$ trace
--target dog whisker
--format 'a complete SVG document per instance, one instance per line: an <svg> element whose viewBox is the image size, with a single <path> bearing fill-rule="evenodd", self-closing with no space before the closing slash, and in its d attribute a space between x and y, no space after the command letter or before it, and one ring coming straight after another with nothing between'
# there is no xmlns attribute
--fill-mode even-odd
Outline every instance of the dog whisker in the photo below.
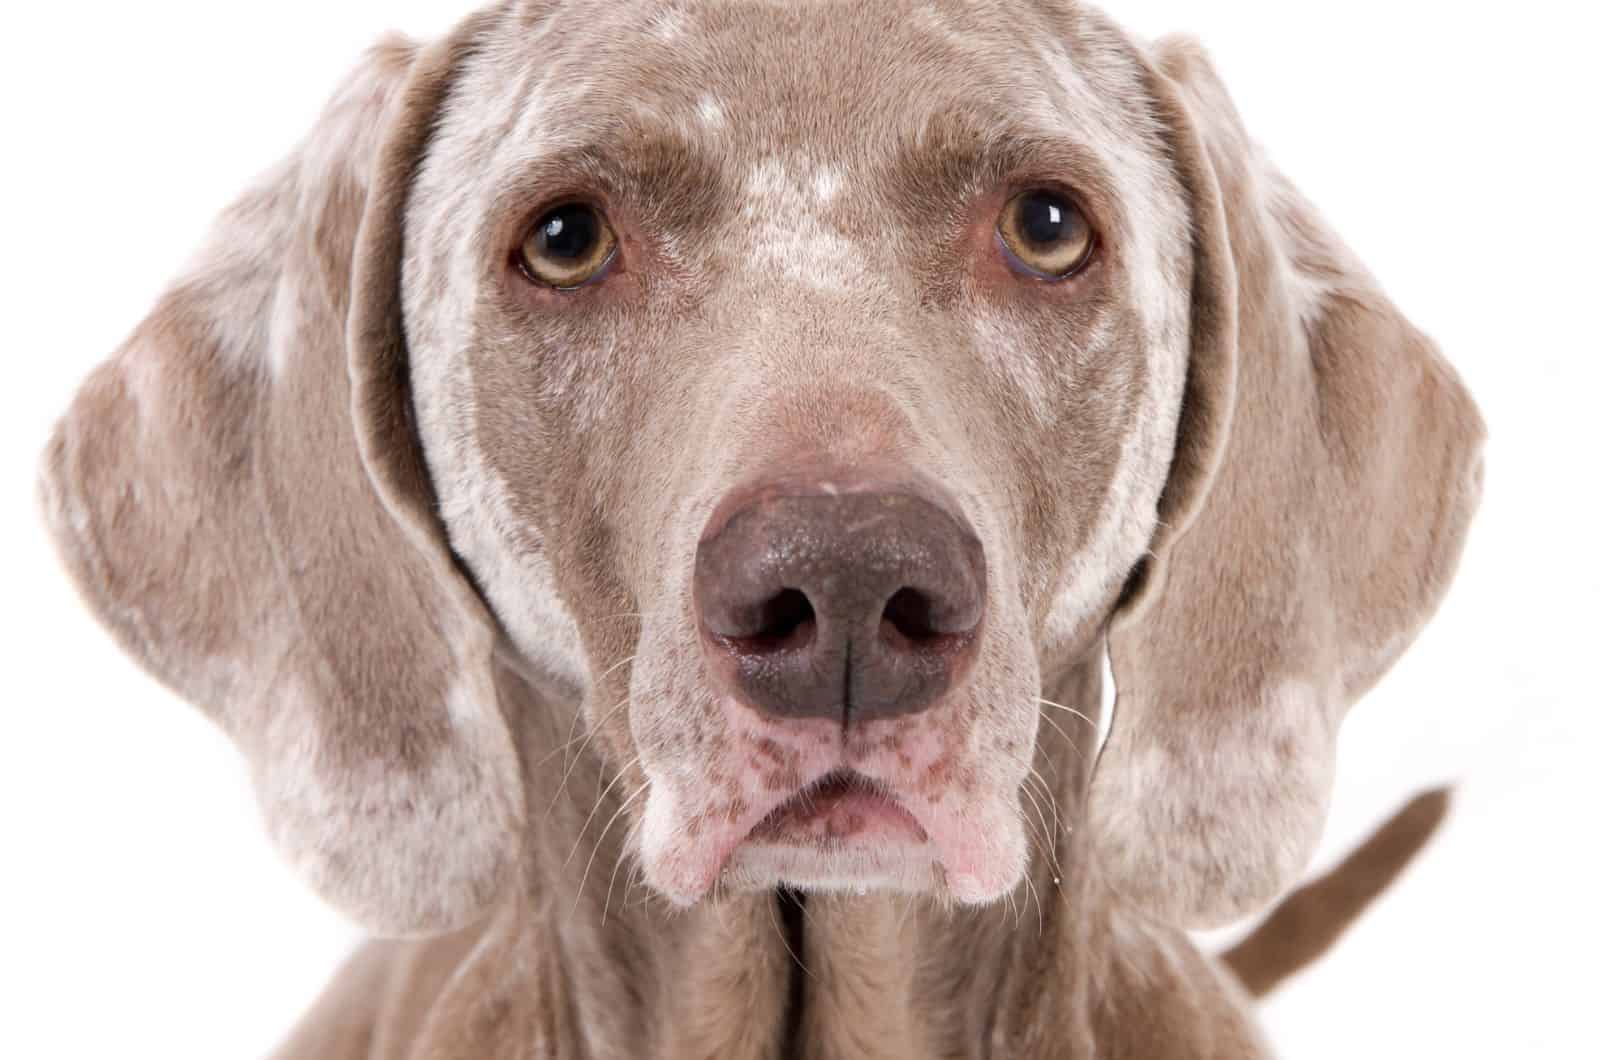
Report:
<svg viewBox="0 0 1600 1060"><path fill-rule="evenodd" d="M628 858L629 849L642 828L642 819L632 825L623 840L611 876L602 913L602 928L607 921L612 891L615 885L618 871Z"/></svg>
<svg viewBox="0 0 1600 1060"><path fill-rule="evenodd" d="M1040 828L1049 838L1049 842L1045 843L1042 835L1041 840L1047 860L1055 875L1060 876L1060 867L1056 839L1059 835L1059 813L1055 811L1053 794L1051 796L1052 808L1055 820L1055 825L1048 824L1044 819L1044 809L1032 791L1030 786L1031 776L1018 789L1026 794L1040 815ZM1050 794L1047 786L1046 793Z"/></svg>
<svg viewBox="0 0 1600 1060"><path fill-rule="evenodd" d="M546 819L557 805L588 745L616 712L621 709L629 702L629 697L625 698L609 709L606 713L595 725L589 728L576 752L565 767L562 778L555 793L545 811ZM573 741L569 741L564 747L569 747Z"/></svg>
<svg viewBox="0 0 1600 1060"><path fill-rule="evenodd" d="M787 933L779 922L777 916L777 897L774 895L765 901L771 922L785 950L793 961L808 978L815 982L815 977L792 947L787 937ZM802 916L804 916L804 906L802 905Z"/></svg>
<svg viewBox="0 0 1600 1060"><path fill-rule="evenodd" d="M1085 713L1075 708L1035 696L1035 701L1042 705L1059 709L1080 718L1093 729L1098 729L1097 723Z"/></svg>
<svg viewBox="0 0 1600 1060"><path fill-rule="evenodd" d="M1071 736L1047 713L1041 713L1040 718L1051 725L1067 742L1069 745L1078 756L1080 760L1084 759L1083 753Z"/></svg>
<svg viewBox="0 0 1600 1060"><path fill-rule="evenodd" d="M595 681L596 686L601 685L609 675L621 667L634 661L637 657L636 653L625 657L603 671ZM605 723L620 706L628 701L628 697L624 696L622 701L611 709L590 731L591 736L596 731L603 727ZM568 742L563 747L570 747L577 723L583 712L581 708L576 714L568 734ZM564 760L564 770L570 766ZM579 755L583 752L580 748Z"/></svg>
<svg viewBox="0 0 1600 1060"><path fill-rule="evenodd" d="M1038 915L1038 935L1042 938L1044 931L1044 915L1042 902L1031 877L1025 874L1023 880L1032 896Z"/></svg>
<svg viewBox="0 0 1600 1060"><path fill-rule="evenodd" d="M635 799L645 791L642 786L622 802L597 837L574 900L572 911L576 913L591 869L598 854L603 845L605 837L615 822Z"/></svg>
<svg viewBox="0 0 1600 1060"><path fill-rule="evenodd" d="M578 834L578 838L569 854L563 863L563 868L570 864L582 843L582 839L605 797L617 783L621 781L626 774L628 769L639 762L637 754L629 763L619 770L613 778L602 790L597 796L591 810ZM630 797L629 801L644 791L646 787L642 786Z"/></svg>
<svg viewBox="0 0 1600 1060"><path fill-rule="evenodd" d="M611 708L607 712L594 727L590 728L581 736L572 736L566 741L550 750L530 767L530 771L537 770L557 755L569 749L576 743L585 742L592 737L594 731L604 726L616 712L628 703L629 699L625 697ZM573 729L577 720L582 713L581 709L575 712Z"/></svg>

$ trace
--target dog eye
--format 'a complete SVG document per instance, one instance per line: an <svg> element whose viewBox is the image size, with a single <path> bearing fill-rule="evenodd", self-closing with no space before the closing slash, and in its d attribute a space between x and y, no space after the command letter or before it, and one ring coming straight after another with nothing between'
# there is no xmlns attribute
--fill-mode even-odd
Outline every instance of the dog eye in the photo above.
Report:
<svg viewBox="0 0 1600 1060"><path fill-rule="evenodd" d="M615 256L617 243L614 233L604 217L594 207L581 203L569 203L552 209L539 218L518 251L519 267L530 281L561 290L570 290L598 280L607 272Z"/></svg>
<svg viewBox="0 0 1600 1060"><path fill-rule="evenodd" d="M1034 189L1017 194L1003 208L997 227L997 233L1009 261L1018 271L1048 280L1064 279L1078 272L1089 262L1095 248L1095 235L1086 218L1070 198L1050 190Z"/></svg>

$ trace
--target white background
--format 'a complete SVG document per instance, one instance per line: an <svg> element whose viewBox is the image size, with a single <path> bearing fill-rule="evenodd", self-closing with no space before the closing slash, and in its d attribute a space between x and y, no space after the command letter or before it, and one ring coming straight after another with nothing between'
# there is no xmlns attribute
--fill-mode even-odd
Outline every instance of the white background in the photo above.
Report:
<svg viewBox="0 0 1600 1060"><path fill-rule="evenodd" d="M1491 426L1487 496L1454 592L1421 641L1346 723L1333 815L1319 865L1335 857L1426 782L1458 778L1462 797L1442 839L1330 957L1263 1007L1269 1031L1287 1058L1594 1056L1597 720L1596 432L1600 350L1592 318L1600 296L1595 52L1583 2L1463 3L1113 0L1110 11L1141 34L1191 30L1210 46L1252 130L1382 279L1403 310L1439 340L1474 390ZM0 313L8 382L0 388L0 489L8 727L0 744L4 932L0 936L0 1057L251 1057L263 1054L309 1002L356 935L280 867L261 832L240 759L200 715L147 680L86 616L47 547L32 505L33 465L51 424L79 379L126 335L187 256L215 212L302 133L362 48L386 28L436 34L467 10L446 0L14 3L1 18Z"/></svg>

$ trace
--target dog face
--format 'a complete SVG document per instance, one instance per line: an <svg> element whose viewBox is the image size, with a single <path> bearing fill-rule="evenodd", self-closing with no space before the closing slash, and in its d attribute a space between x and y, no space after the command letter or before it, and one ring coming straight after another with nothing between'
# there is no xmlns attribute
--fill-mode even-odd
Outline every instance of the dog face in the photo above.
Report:
<svg viewBox="0 0 1600 1060"><path fill-rule="evenodd" d="M879 5L845 18L828 5L712 7L693 13L623 6L580 26L547 19L521 48L482 64L459 84L410 198L404 309L420 435L451 539L519 648L576 685L618 765L634 763L645 879L677 900L695 901L721 877L743 885L939 887L960 900L992 900L1016 885L1026 859L1017 788L1031 770L1042 664L1088 643L1150 539L1174 441L1187 354L1188 210L1156 136L1114 100L1137 91L1140 70L1128 54L1087 52L1083 62L1037 12L991 8L915 18ZM904 821L868 793L765 842L740 842L784 803L842 770L910 814ZM589 225L598 272L576 280L533 275L548 225ZM948 630L903 630L884 614L899 591L912 606L955 608ZM711 612L777 607L784 589L797 594L794 630ZM824 582L868 584L858 600ZM953 566L980 585L955 588ZM752 519L769 524L728 543Z"/></svg>
<svg viewBox="0 0 1600 1060"><path fill-rule="evenodd" d="M997 4L507 4L475 17L434 48L380 51L345 89L302 151L228 215L216 247L79 399L47 454L46 503L70 565L130 648L218 717L252 753L276 838L327 894L381 929L428 930L471 916L503 888L527 827L517 720L497 700L490 657L499 649L540 686L582 704L650 886L684 904L722 887L889 888L984 903L1016 887L1030 856L1022 814L1046 679L1110 643L1118 713L1089 792L1089 846L1117 887L1154 913L1188 925L1225 919L1262 902L1301 868L1321 825L1338 718L1409 640L1444 591L1475 499L1481 425L1455 378L1246 139L1213 73L1186 45L1146 50L1078 4ZM174 547L212 576L181 578ZM128 505L130 481L166 506Z"/></svg>

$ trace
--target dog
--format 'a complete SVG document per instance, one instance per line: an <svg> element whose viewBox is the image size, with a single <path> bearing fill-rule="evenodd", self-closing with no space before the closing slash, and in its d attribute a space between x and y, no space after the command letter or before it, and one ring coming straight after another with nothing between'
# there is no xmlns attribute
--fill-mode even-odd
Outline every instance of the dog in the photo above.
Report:
<svg viewBox="0 0 1600 1060"><path fill-rule="evenodd" d="M277 1055L337 1060L442 1057L1267 1057L1248 1000L1320 952L1438 824L1444 796L1423 796L1335 874L1335 886L1306 889L1220 962L1186 935L1266 908L1303 873L1327 811L1339 721L1413 640L1448 588L1481 490L1484 425L1461 381L1245 131L1210 61L1191 41L1138 41L1093 8L1066 0L820 2L504 0L428 45L390 39L368 54L300 146L225 212L196 260L76 397L45 452L41 503L66 565L93 611L148 671L210 714L246 753L272 841L318 893L375 934Z"/></svg>

